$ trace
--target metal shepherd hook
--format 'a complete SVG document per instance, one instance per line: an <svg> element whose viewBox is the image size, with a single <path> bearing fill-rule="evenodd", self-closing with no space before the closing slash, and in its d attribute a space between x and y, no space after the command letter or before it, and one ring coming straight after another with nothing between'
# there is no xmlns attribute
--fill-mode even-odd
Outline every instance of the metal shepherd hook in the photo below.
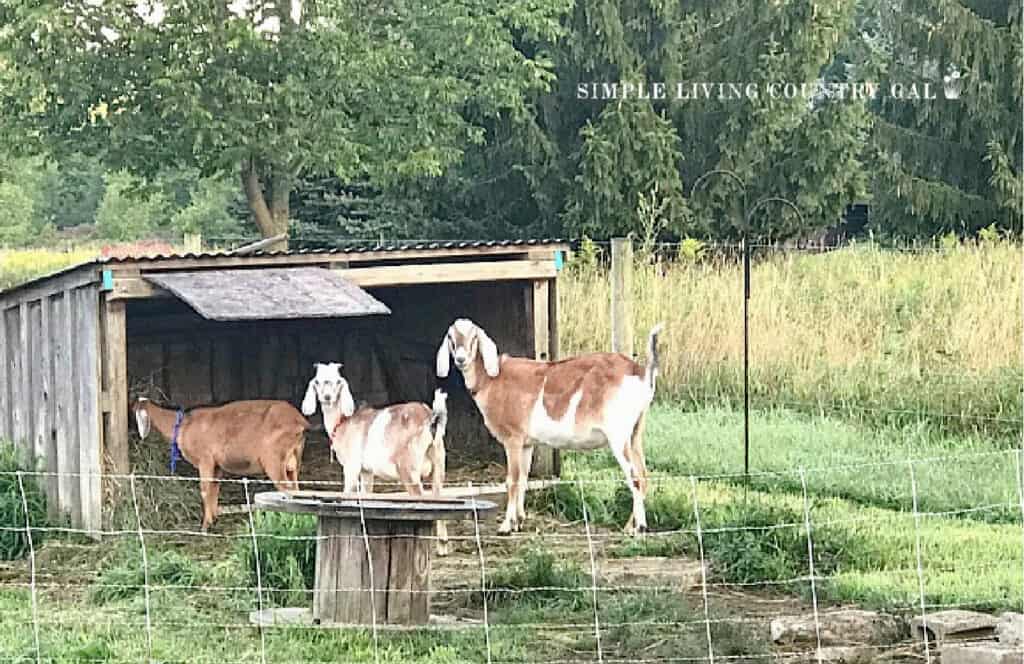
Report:
<svg viewBox="0 0 1024 664"><path fill-rule="evenodd" d="M762 206L774 202L781 203L794 211L804 226L804 218L795 204L787 199L775 196L761 198L748 208L747 201L748 187L744 180L733 171L726 169L715 169L704 174L695 181L691 189L691 198L693 198L697 188L705 183L711 176L722 175L732 179L743 191L743 212L739 228L741 235L741 244L743 255L743 377L744 423L743 443L744 451L744 478L749 484L749 453L750 449L749 426L750 416L749 393L749 303L751 292L750 259L750 245L748 237L753 214Z"/></svg>

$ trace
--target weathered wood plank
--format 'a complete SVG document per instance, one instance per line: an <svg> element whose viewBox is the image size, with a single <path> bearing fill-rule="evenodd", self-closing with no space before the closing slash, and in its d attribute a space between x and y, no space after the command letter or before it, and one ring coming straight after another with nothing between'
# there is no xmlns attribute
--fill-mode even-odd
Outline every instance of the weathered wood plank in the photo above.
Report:
<svg viewBox="0 0 1024 664"><path fill-rule="evenodd" d="M164 350L163 373L165 380L163 388L172 403L183 407L189 407L200 404L193 390L193 372L194 368L191 363L193 356L192 346L188 341L183 340L164 344Z"/></svg>
<svg viewBox="0 0 1024 664"><path fill-rule="evenodd" d="M211 365L213 401L218 403L241 399L241 354L238 350L244 346L237 337L217 337L212 340Z"/></svg>
<svg viewBox="0 0 1024 664"><path fill-rule="evenodd" d="M25 302L35 301L47 296L56 295L66 290L73 289L96 283L100 280L100 266L93 264L89 264L70 269L52 277L35 280L30 284L0 292L0 309L7 309L16 307Z"/></svg>
<svg viewBox="0 0 1024 664"><path fill-rule="evenodd" d="M363 613L374 616L378 623L387 623L389 577L391 564L392 523L388 521L374 520L365 520L367 538L364 542L364 548L368 548L369 564L363 567L362 587L367 589L366 600L367 605Z"/></svg>
<svg viewBox="0 0 1024 664"><path fill-rule="evenodd" d="M195 270L142 274L144 279L170 291L208 320L226 321L271 320L337 318L390 314L389 308L333 270L300 266L285 268Z"/></svg>
<svg viewBox="0 0 1024 664"><path fill-rule="evenodd" d="M530 328L528 334L533 338L533 346L532 351L534 359L547 361L551 359L550 350L550 280L539 280L534 282L530 288L529 307L527 314ZM556 457L557 451L551 447L544 445L536 445L533 451L533 458L530 469L530 476L535 478L555 476Z"/></svg>
<svg viewBox="0 0 1024 664"><path fill-rule="evenodd" d="M548 316L549 332L548 336L549 340L549 356L551 361L556 361L560 359L560 351L558 327L558 301L557 278L549 281L549 290L548 301L549 311ZM560 450L552 449L552 460L551 475L554 477L560 477L561 473L561 455Z"/></svg>
<svg viewBox="0 0 1024 664"><path fill-rule="evenodd" d="M48 474L45 482L48 512L52 518L58 516L59 486L57 459L57 443L56 434L58 427L56 419L56 396L54 386L54 303L52 298L48 296L41 301L40 350L42 365L41 396L41 428L44 433L43 454L45 461L43 468Z"/></svg>
<svg viewBox="0 0 1024 664"><path fill-rule="evenodd" d="M363 582L363 571L366 566L366 551L362 534L362 527L359 520L320 518L318 530L324 537L318 541L319 550L317 558L319 583L314 593L314 619L324 623L370 623L370 614L366 611L369 604L368 590Z"/></svg>
<svg viewBox="0 0 1024 664"><path fill-rule="evenodd" d="M77 341L73 355L78 370L79 394L78 400L79 452L79 465L81 485L82 526L91 536L98 537L101 528L102 508L102 481L101 414L99 406L100 378L101 369L99 351L99 294L97 289L90 287L75 289Z"/></svg>
<svg viewBox="0 0 1024 664"><path fill-rule="evenodd" d="M546 279L533 282L532 316L534 345L534 358L546 361L550 359L550 342L549 335L550 331L548 318L549 312L549 283Z"/></svg>
<svg viewBox="0 0 1024 664"><path fill-rule="evenodd" d="M0 309L0 440L7 440L12 438L12 399L11 392L10 353L14 340L9 341L6 322L6 314Z"/></svg>
<svg viewBox="0 0 1024 664"><path fill-rule="evenodd" d="M55 300L59 316L55 323L56 342L54 359L58 430L57 435L57 461L59 477L59 511L68 515L72 524L76 526L81 523L81 484L78 475L80 464L79 446L78 403L79 388L78 381L79 372L74 357L77 304L73 291L67 291Z"/></svg>
<svg viewBox="0 0 1024 664"><path fill-rule="evenodd" d="M34 468L44 470L46 463L46 441L48 436L47 413L47 395L44 383L45 364L49 349L44 348L45 335L43 328L43 309L46 299L29 303L29 358L27 364L29 368L31 390L30 394L31 408L29 415L31 426L32 454L35 460Z"/></svg>
<svg viewBox="0 0 1024 664"><path fill-rule="evenodd" d="M509 260L504 261L411 265L397 265L346 269L334 271L360 287L374 287L429 283L464 283L498 281L519 281L554 278L556 271L552 261ZM169 292L159 288L139 277L126 276L115 279L114 289L110 295L110 299L134 299L172 296Z"/></svg>
<svg viewBox="0 0 1024 664"><path fill-rule="evenodd" d="M391 544L387 607L387 623L392 624L426 624L429 620L430 610L429 577L431 567L434 525L429 522L391 523Z"/></svg>
<svg viewBox="0 0 1024 664"><path fill-rule="evenodd" d="M126 344L126 310L124 301L105 302L102 309L103 315L103 388L108 393L109 409L104 421L105 425L103 441L104 455L109 462L109 470L116 474L128 474L130 470L129 455L127 359Z"/></svg>
<svg viewBox="0 0 1024 664"><path fill-rule="evenodd" d="M570 247L565 242L524 246L462 247L391 251L344 252L314 255L306 254L247 256L233 256L227 255L196 258L171 258L152 261L123 262L111 267L118 271L128 269L151 271L160 270L177 270L195 268L250 267L263 266L314 265L331 266L337 263L348 263L356 265L367 262L393 261L406 263L436 258L463 258L470 259L475 256L498 257L513 259L530 256L531 252L537 252L547 259L557 250L568 251Z"/></svg>
<svg viewBox="0 0 1024 664"><path fill-rule="evenodd" d="M11 338L17 341L12 356L11 370L12 376L12 426L14 442L24 460L28 460L29 428L27 417L29 392L26 386L28 379L28 371L26 365L29 356L27 350L28 341L27 328L27 303L23 303L18 307L9 311L8 328L11 333Z"/></svg>
<svg viewBox="0 0 1024 664"><path fill-rule="evenodd" d="M256 382L251 383L251 389L258 390L258 398L275 399L275 387L280 369L280 338L276 332L268 332L260 335L258 354L254 359L259 370Z"/></svg>

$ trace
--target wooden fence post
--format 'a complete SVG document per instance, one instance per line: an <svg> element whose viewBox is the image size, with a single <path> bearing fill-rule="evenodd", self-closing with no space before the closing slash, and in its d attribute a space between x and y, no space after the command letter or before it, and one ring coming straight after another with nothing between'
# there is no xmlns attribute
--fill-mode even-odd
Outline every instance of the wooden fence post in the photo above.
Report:
<svg viewBox="0 0 1024 664"><path fill-rule="evenodd" d="M632 242L631 238L612 238L611 243L611 296L612 352L622 353L629 358L633 358L633 274L634 266Z"/></svg>
<svg viewBox="0 0 1024 664"><path fill-rule="evenodd" d="M185 251L188 253L202 253L202 235L198 233L186 233L184 236L184 241Z"/></svg>

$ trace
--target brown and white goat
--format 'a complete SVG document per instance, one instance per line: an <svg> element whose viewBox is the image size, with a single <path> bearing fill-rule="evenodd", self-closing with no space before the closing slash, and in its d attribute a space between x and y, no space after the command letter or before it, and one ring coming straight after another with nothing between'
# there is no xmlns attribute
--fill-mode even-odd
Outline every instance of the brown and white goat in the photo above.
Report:
<svg viewBox="0 0 1024 664"><path fill-rule="evenodd" d="M280 491L298 489L298 479L308 422L293 405L285 401L267 400L251 400L232 402L221 406L199 407L183 412L175 441L174 430L179 411L158 406L147 399L141 398L132 405L140 436L144 440L153 426L168 440L176 443L183 457L199 471L203 509L202 530L206 531L218 514L219 481L225 473L233 475L266 475Z"/></svg>
<svg viewBox="0 0 1024 664"><path fill-rule="evenodd" d="M654 326L648 340L648 362L646 369L620 353L593 353L553 362L498 355L496 345L484 331L468 319L457 319L449 328L436 356L436 371L439 378L448 376L452 356L491 434L504 446L507 460L507 509L498 533L506 534L520 529L525 516L525 491L535 443L560 449L587 450L608 446L625 474L633 496L632 514L626 526L627 533L642 532L647 528L644 500L647 486L645 457L642 442L647 410L653 398L658 367L657 340L661 325Z"/></svg>
<svg viewBox="0 0 1024 664"><path fill-rule="evenodd" d="M399 403L378 409L364 406L357 409L346 379L341 376L341 363L318 363L314 365L316 373L308 384L301 411L308 416L314 414L318 403L323 413L324 427L329 436L332 450L343 468L345 493L361 490L372 494L374 476L400 482L410 495L416 496L424 494L422 479L431 475L433 496L439 496L444 482L445 466L444 434L447 421L446 394L440 390L435 391L432 408L420 402ZM447 554L448 537L445 522L437 522L438 550L441 555Z"/></svg>

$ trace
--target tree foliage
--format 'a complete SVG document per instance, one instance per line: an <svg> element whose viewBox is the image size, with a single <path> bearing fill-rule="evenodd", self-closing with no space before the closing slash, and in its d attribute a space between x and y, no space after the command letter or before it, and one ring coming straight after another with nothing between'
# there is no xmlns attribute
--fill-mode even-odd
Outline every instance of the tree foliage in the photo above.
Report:
<svg viewBox="0 0 1024 664"><path fill-rule="evenodd" d="M523 115L523 91L545 89L552 75L544 57L527 57L514 46L518 37L542 40L556 37L562 0L499 4L490 0L385 3L326 0L302 2L195 3L179 0L157 3L32 0L0 1L0 58L19 66L4 69L1 108L11 120L6 125L30 139L21 146L59 153L73 149L100 155L106 164L149 178L169 165L196 167L202 175L230 174L242 180L251 214L265 237L288 230L290 192L300 174L333 174L344 180L368 177L387 183L415 176L437 176L460 158L466 146L483 140L483 131L471 118Z"/></svg>
<svg viewBox="0 0 1024 664"><path fill-rule="evenodd" d="M735 172L745 184L748 205L766 196L786 197L801 209L805 226L818 227L836 223L846 206L865 191L863 154L870 121L863 103L823 99L812 105L805 99L705 99L682 101L673 97L675 82L815 83L828 73L854 18L854 0L799 1L786 3L674 3L601 0L577 4L564 21L566 35L559 40L528 43L526 49L551 53L557 80L551 91L533 94L530 114L487 123L487 141L471 149L464 160L442 179L407 187L405 193L426 202L424 219L460 220L465 235L481 232L504 236L550 233L602 237L638 229L637 197L657 190L666 203L664 236L698 235L735 236L743 202L743 191L730 177L711 178L691 197L691 188L701 175L720 168ZM579 99L579 83L668 83L667 99ZM760 234L790 235L807 230L786 208L769 205L755 219Z"/></svg>
<svg viewBox="0 0 1024 664"><path fill-rule="evenodd" d="M912 103L884 97L875 107L873 143L876 150L876 177L873 184L874 216L882 220L879 232L908 236L974 232L994 224L1001 228L1020 228L1022 184L1021 68L1021 4L978 0L902 0L898 2L867 2L870 24L863 37L872 43L864 67L880 72L883 86L911 81L929 82L939 98ZM960 97L945 93L948 81Z"/></svg>

